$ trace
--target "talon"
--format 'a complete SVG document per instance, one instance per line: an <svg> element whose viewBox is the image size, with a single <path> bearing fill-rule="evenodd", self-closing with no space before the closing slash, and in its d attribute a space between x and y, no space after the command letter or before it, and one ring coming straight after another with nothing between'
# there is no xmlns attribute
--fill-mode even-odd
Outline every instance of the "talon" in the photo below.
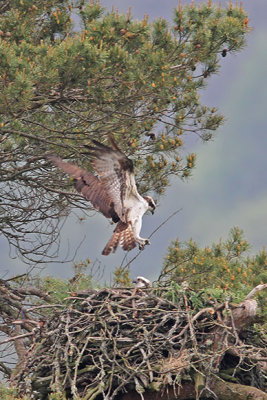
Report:
<svg viewBox="0 0 267 400"><path fill-rule="evenodd" d="M139 250L143 250L144 249L146 245L150 245L150 243L149 239L143 239L143 242L141 243L139 243Z"/></svg>

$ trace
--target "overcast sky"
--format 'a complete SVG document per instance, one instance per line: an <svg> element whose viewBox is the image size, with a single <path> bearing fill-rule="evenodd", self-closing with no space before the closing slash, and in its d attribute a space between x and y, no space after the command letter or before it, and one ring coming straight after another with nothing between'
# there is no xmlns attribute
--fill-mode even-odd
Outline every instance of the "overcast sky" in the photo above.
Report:
<svg viewBox="0 0 267 400"><path fill-rule="evenodd" d="M185 241L193 237L201 246L210 245L213 240L225 239L230 229L237 225L245 231L245 235L253 246L254 252L267 244L267 159L266 155L267 137L265 116L267 108L266 68L267 62L267 27L266 23L267 7L267 0L244 0L243 4L248 13L253 30L249 36L247 47L239 54L222 59L222 67L219 74L209 80L208 88L202 93L203 103L217 106L226 118L226 123L219 129L214 142L205 144L196 141L194 150L197 154L197 166L192 178L186 183L176 178L167 193L161 200L154 216L145 216L142 236L146 237L175 210L182 208L181 212L153 236L152 242L131 265L131 276L144 275L151 279L157 279L163 259L171 239L178 238ZM96 215L80 224L75 216L69 217L62 232L62 257L66 254L69 241L76 243L70 249L71 255L84 237L84 241L75 256L75 261L81 261L88 257L93 260L98 260L105 269L105 277L108 283L115 267L121 264L124 258L122 251L108 257L101 256L101 251L114 230L103 216ZM171 20L172 10L179 2L175 0L133 0L107 0L100 2L110 9L112 4L123 13L130 7L135 18L142 18L145 13L152 19L160 16ZM2 256L0 270L3 277L9 269L12 274L25 272L25 266L19 261L10 259L5 240L1 239L0 246ZM42 274L69 277L73 272L71 263L48 265ZM124 264L137 254L134 249L124 260Z"/></svg>

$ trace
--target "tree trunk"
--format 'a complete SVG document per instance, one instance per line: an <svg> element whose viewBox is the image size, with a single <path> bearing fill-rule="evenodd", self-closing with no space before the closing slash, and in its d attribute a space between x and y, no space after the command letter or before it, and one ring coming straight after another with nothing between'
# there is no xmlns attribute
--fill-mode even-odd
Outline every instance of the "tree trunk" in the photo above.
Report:
<svg viewBox="0 0 267 400"><path fill-rule="evenodd" d="M230 382L226 382L218 378L214 377L211 383L210 387L218 397L221 400L267 400L267 394L260 390L254 387Z"/></svg>
<svg viewBox="0 0 267 400"><path fill-rule="evenodd" d="M214 376L209 387L220 400L267 400L267 394L260 390L254 387L233 383L224 381ZM170 386L161 391L155 392L147 391L142 394L144 400L191 400L189 399L195 400L196 398L195 387L193 383L187 383L175 388L172 386ZM141 395L134 391L124 394L121 398L121 400L141 400ZM200 398L205 400L205 397L211 397L211 393L207 390Z"/></svg>

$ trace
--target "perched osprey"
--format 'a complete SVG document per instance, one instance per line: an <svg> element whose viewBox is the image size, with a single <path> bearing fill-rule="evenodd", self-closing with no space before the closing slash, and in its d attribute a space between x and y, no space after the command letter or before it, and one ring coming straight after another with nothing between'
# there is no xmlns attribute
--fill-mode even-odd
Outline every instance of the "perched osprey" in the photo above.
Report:
<svg viewBox="0 0 267 400"><path fill-rule="evenodd" d="M88 200L89 200L95 209L100 211L106 217L112 219L117 225L111 238L105 247L102 253L104 256L116 251L119 244L125 252L134 249L138 243L140 249L143 249L146 244L150 244L149 240L139 237L142 224L142 218L145 212L149 210L153 213L156 205L150 196L141 196L137 190L133 170L133 162L120 150L111 138L112 148L102 144L95 140L92 140L94 146L86 146L89 150L89 154L92 158L92 165L97 175L95 175L69 162L64 162L59 156L49 155L47 158L55 165L74 178L75 178L75 188Z"/></svg>

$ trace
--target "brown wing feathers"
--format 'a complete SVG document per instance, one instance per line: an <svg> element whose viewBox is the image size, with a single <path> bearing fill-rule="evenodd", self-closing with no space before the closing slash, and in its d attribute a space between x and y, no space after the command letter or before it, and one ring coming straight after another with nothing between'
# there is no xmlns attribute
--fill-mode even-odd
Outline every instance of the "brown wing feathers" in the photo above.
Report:
<svg viewBox="0 0 267 400"><path fill-rule="evenodd" d="M115 169L117 174L121 174L122 170L124 171L128 170L132 173L134 168L132 160L125 156L125 154L120 151L114 141L112 142L114 149L108 147L95 140L92 140L95 146L86 145L86 148L90 151L87 153L94 158L92 162L93 166L96 171L101 177L101 178L105 178L110 170L107 169L107 164L112 167L112 170Z"/></svg>
<svg viewBox="0 0 267 400"><path fill-rule="evenodd" d="M117 214L114 209L114 204L109 198L106 194L105 187L101 183L97 177L91 174L87 173L85 176L83 175L75 181L75 186L76 190L81 193L84 197L90 201L94 207L101 212L108 218L112 218L113 222L118 222L119 218Z"/></svg>
<svg viewBox="0 0 267 400"><path fill-rule="evenodd" d="M100 181L96 176L86 171L71 163L65 162L59 157L51 155L46 157L55 165L71 176L75 179L74 185L77 191L81 193L84 197L92 203L93 207L101 212L108 218L112 218L113 222L118 222L119 218L114 209L114 204L109 198L106 194L106 189Z"/></svg>

